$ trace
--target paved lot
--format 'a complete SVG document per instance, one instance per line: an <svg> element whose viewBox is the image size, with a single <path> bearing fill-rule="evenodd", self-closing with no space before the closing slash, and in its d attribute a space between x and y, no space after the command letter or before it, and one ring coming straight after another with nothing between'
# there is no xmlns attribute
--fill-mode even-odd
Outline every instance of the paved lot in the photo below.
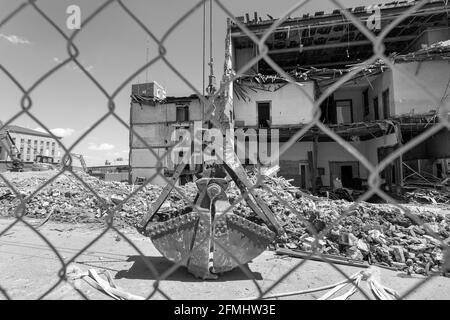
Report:
<svg viewBox="0 0 450 320"><path fill-rule="evenodd" d="M61 268L61 264L55 254L39 236L20 222L0 238L0 287L13 299L36 299L58 282L58 272ZM76 265L83 270L94 268L98 270L109 270L119 286L136 295L147 296L152 292L156 277L149 271L136 250L125 240L110 230L98 241L75 259ZM258 289L242 270L236 269L213 281L201 281L192 277L184 268L179 268L159 285L171 299L238 299L258 295ZM55 246L64 260L68 261L75 256L105 229L97 225L72 225L49 222L39 229L42 234ZM308 261L283 280L271 293L290 292L329 285L344 279L343 275L335 268L323 262ZM284 274L304 260L278 256L268 250L249 264L248 269L263 290L268 288ZM148 239L142 236L132 229L123 229L124 234L144 253L146 259L152 263L160 274L169 269L173 265L161 256ZM406 299L450 299L450 278L435 277L409 295ZM415 284L423 280L422 276L408 276L403 273L380 268L382 283L402 294L406 292ZM63 281L44 299L82 299L81 295L68 284ZM81 289L85 295L91 299L111 299L82 281ZM286 299L315 299L323 295L325 291L298 296L293 296ZM347 266L336 266L350 276L363 269ZM0 232L13 222L13 219L0 219ZM362 289L372 298L374 297L368 288L367 283L363 282ZM350 299L364 299L362 292L357 292ZM161 294L156 294L153 299L165 299ZM0 299L6 298L0 292ZM37 221L29 220L34 225Z"/></svg>

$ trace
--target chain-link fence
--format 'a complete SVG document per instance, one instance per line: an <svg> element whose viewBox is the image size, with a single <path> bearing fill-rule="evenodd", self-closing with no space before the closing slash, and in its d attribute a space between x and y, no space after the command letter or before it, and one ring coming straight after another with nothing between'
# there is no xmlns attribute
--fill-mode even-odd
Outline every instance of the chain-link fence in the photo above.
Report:
<svg viewBox="0 0 450 320"><path fill-rule="evenodd" d="M180 25L202 7L207 0L200 1L169 28L162 38L157 38L147 26L145 22L140 20L127 6L126 1L114 0L107 0L90 15L84 19L80 29L75 31L69 36L40 8L38 0L31 0L21 4L0 22L0 29L14 19L21 19L21 12L26 8L32 8L60 34L61 40L66 42L69 57L44 74L30 88L25 88L15 76L1 63L0 70L19 88L23 95L20 104L20 111L4 123L3 129L21 116L25 115L30 117L51 135L67 155L108 118L114 118L135 136L162 163L171 150L163 156L158 156L144 138L139 135L127 122L116 114L115 98L123 90L127 90L135 77L159 61L164 62L189 88L193 90L210 113L215 109L214 103L226 92L228 84L240 78L254 65L260 61L265 61L281 78L290 83L296 83L295 79L286 72L271 59L266 42L271 34L292 15L311 1L301 1L290 9L259 37L252 33L246 25L232 13L222 1L215 0L214 4L223 11L258 48L258 55L235 73L226 75L226 80L212 97L206 98L167 58L166 41ZM258 175L255 184L248 189L248 194L262 188L275 197L289 210L297 215L305 224L317 243L334 227L347 217L352 215L357 205L373 196L377 195L400 210L398 215L404 215L425 229L426 233L438 241L447 260L449 247L444 238L429 227L414 213L407 207L402 205L380 188L380 174L396 159L442 130L450 130L450 125L448 119L449 105L433 94L427 84L418 81L414 74L407 74L384 55L384 39L396 26L431 1L418 1L409 7L377 36L364 25L362 21L346 9L342 1L330 0L330 4L337 6L345 18L359 30L373 45L373 55L358 67L354 68L330 86L316 99L310 97L310 101L314 106L314 115L312 120L290 138L280 149L280 156L310 130L315 127L325 134L353 156L370 174L368 180L369 190L362 195L336 219L319 232L287 201L275 193L264 181L264 176ZM366 65L375 63L379 59L383 60L386 66L401 73L411 86L423 92L439 109L438 120L427 130L392 152L375 166L356 148L321 121L321 104L334 92L358 74ZM80 50L74 42L80 34L103 10L116 3L159 47L159 54L148 62L122 82L113 93L108 93L102 85L79 61ZM75 63L104 96L108 107L105 113L69 148L62 144L33 110L32 93L49 79L60 69L71 62ZM66 277L67 267L109 232L115 232L143 257L143 261L155 280L151 294L145 298L150 299L158 293L169 299L171 298L160 285L190 258L190 254L160 275L156 269L135 244L115 225L114 220L121 207L134 197L155 178L150 177L123 200L107 212L107 225L103 231L81 250L67 261L57 249L57 244L51 242L31 223L25 219L27 212L27 204L44 188L50 185L63 175L69 173L74 177L103 204L105 200L70 166L65 166L54 176L29 195L25 197L4 174L0 174L2 180L20 202L15 209L15 220L5 229L0 231L0 238L21 222L43 240L54 253L61 264L61 268L55 276L55 283L39 298L44 298L63 282L73 285ZM244 266L238 266L253 282L259 293L257 298L268 298L271 292L314 255L318 255L357 288L366 298L371 298L357 284L356 278L347 274L341 268L313 246L310 256L300 261L287 272L283 274L268 288L262 288L260 284ZM405 298L436 276L441 275L449 261L445 261L438 272L433 272L409 289L401 298ZM199 213L200 208L180 190L175 186L175 191ZM236 262L240 259L218 242L215 242ZM175 183L160 170L155 174L164 178L169 185ZM0 279L0 292L6 298L10 298L7 290L3 288ZM247 195L242 194L239 200L231 207L226 210L231 212L234 206L245 199ZM78 287L72 286L82 297L89 298ZM309 97L301 86L295 86L303 95Z"/></svg>

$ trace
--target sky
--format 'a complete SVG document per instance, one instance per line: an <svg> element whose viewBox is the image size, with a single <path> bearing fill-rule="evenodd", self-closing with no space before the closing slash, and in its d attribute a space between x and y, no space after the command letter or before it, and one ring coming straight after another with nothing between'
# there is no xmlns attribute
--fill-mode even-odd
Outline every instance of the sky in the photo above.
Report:
<svg viewBox="0 0 450 320"><path fill-rule="evenodd" d="M111 95L123 82L145 64L148 56L150 60L158 55L158 46L124 11L118 3L112 3L81 30L74 41L80 52L78 60L104 88ZM79 137L108 112L107 99L97 86L72 62L60 69L33 90L30 96L34 105L29 111L56 134L64 138L60 141L67 147L71 146ZM29 88L44 74L69 57L65 40L32 6L28 6L0 28L0 62L25 88ZM182 24L178 26L165 42L168 60L198 91L202 92L202 43L203 9L201 5ZM88 165L100 165L118 158L128 158L129 142L129 130L111 115L75 146L74 152L83 154ZM200 0L124 0L125 5L154 33L155 38L161 39L167 30L183 15L198 4ZM114 100L117 115L129 124L131 84L156 81L166 89L168 96L186 96L194 93L161 59L137 76L121 90ZM37 4L68 36L74 31L67 28L66 22L70 14L65 12L70 5L80 6L82 21L103 4L105 0L37 0ZM237 17L256 11L264 20L268 13L276 19L296 4L299 0L222 0L223 4ZM214 3L213 8L213 55L215 63L214 70L219 83L223 70L227 14ZM0 70L0 120L5 122L21 110L20 103L23 94L12 81ZM327 0L312 0L291 16L299 16L317 11L331 12L335 7ZM0 22L22 2L15 0L0 0ZM41 126L28 116L24 115L14 121L15 125L42 130ZM378 3L373 0L341 0L347 8ZM209 56L209 42L207 42L207 56Z"/></svg>

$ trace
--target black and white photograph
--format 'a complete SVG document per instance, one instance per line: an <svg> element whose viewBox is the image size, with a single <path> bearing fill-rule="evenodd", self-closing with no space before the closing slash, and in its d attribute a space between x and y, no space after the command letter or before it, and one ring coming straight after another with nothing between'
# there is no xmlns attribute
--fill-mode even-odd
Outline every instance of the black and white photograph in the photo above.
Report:
<svg viewBox="0 0 450 320"><path fill-rule="evenodd" d="M234 318L287 318L289 302L291 312L299 312L298 300L450 300L450 3L446 0L369 1L365 0L0 0L0 300L148 300L165 304L163 313L170 319Z"/></svg>

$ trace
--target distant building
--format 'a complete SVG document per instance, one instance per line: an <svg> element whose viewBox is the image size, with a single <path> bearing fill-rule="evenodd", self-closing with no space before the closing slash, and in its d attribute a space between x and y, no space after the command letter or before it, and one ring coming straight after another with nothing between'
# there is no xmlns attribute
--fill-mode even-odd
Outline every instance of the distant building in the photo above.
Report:
<svg viewBox="0 0 450 320"><path fill-rule="evenodd" d="M128 182L129 180L130 167L128 161L125 159L118 158L111 162L107 161L108 164L101 166L92 166L87 168L87 172L91 175L103 180L107 181L111 181Z"/></svg>
<svg viewBox="0 0 450 320"><path fill-rule="evenodd" d="M20 153L21 160L25 162L33 162L38 154L39 155L53 157L55 163L60 163L62 155L58 142L50 134L14 125L10 125L5 128L10 134L16 146ZM10 160L5 150L0 145L0 161L5 161ZM56 138L60 139L62 138L58 137Z"/></svg>

